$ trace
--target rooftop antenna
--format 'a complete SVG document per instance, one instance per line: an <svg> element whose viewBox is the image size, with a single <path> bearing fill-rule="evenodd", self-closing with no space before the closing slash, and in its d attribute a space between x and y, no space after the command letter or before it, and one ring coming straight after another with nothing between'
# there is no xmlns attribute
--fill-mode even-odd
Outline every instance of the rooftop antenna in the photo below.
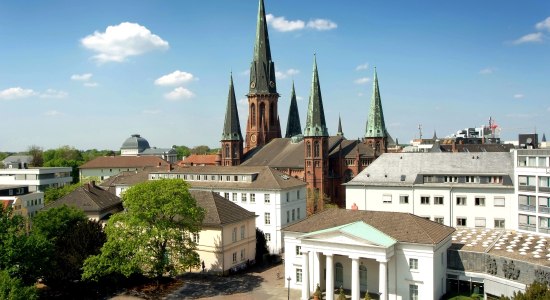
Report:
<svg viewBox="0 0 550 300"><path fill-rule="evenodd" d="M419 133L419 137L421 141L422 139L422 124L420 124L418 125Z"/></svg>

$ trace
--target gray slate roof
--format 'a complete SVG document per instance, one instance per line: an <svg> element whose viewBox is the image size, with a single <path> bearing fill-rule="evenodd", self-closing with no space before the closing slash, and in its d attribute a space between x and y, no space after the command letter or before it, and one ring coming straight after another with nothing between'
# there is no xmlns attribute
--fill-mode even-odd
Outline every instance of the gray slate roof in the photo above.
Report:
<svg viewBox="0 0 550 300"><path fill-rule="evenodd" d="M378 158L358 175L346 185L410 185L414 183L419 175L492 175L494 176L501 175L505 177L513 178L513 153L509 152L481 152L477 153L386 153ZM403 175L405 180L401 180Z"/></svg>
<svg viewBox="0 0 550 300"><path fill-rule="evenodd" d="M423 218L409 213L371 211L351 210L332 208L313 215L299 222L283 228L283 231L308 233L360 221L372 226L400 242L404 242L426 244L437 244L444 240L453 233L455 229Z"/></svg>
<svg viewBox="0 0 550 300"><path fill-rule="evenodd" d="M198 205L206 210L205 217L203 221L203 226L213 226L215 227L242 221L247 219L256 217L255 213L247 210L228 200L214 192L206 191L190 190L191 195L194 197Z"/></svg>
<svg viewBox="0 0 550 300"><path fill-rule="evenodd" d="M83 210L86 213L100 213L120 205L120 210L122 210L122 202L120 198L113 194L93 184L86 184L79 187L76 190L53 202L44 207L45 210L55 207L59 207L65 205Z"/></svg>
<svg viewBox="0 0 550 300"><path fill-rule="evenodd" d="M127 138L123 144L122 143L121 149L138 149L139 153L146 149L150 148L149 143L146 139L142 137L138 134L134 134L130 136L132 137Z"/></svg>
<svg viewBox="0 0 550 300"><path fill-rule="evenodd" d="M6 165L10 163L23 163L30 164L30 163L32 160L32 156L28 155L11 155L2 160L2 162L5 166Z"/></svg>

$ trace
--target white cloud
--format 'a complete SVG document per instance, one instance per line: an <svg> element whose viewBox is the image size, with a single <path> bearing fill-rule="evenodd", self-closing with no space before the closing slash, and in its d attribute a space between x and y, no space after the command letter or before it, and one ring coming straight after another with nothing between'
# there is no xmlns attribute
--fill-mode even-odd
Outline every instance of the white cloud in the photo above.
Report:
<svg viewBox="0 0 550 300"><path fill-rule="evenodd" d="M301 101L304 100L304 97L300 96L296 96L297 101Z"/></svg>
<svg viewBox="0 0 550 300"><path fill-rule="evenodd" d="M92 57L99 63L112 62L121 62L125 61L127 57L140 55L155 50L164 50L169 48L169 43L153 33L145 27L136 23L123 22L118 25L108 26L104 32L100 32L96 31L92 34L81 39L81 43L84 47L98 53Z"/></svg>
<svg viewBox="0 0 550 300"><path fill-rule="evenodd" d="M359 78L355 80L354 81L355 84L366 84L370 82L372 80L368 77L361 77L363 78Z"/></svg>
<svg viewBox="0 0 550 300"><path fill-rule="evenodd" d="M89 73L85 73L83 74L74 74L71 76L71 80L76 81L89 81L93 75L94 74Z"/></svg>
<svg viewBox="0 0 550 300"><path fill-rule="evenodd" d="M145 109L147 110L143 110L142 113L145 114L155 115L160 113L163 112L159 109Z"/></svg>
<svg viewBox="0 0 550 300"><path fill-rule="evenodd" d="M307 27L310 28L321 31L330 30L337 28L337 24L334 22L330 20L326 19L314 19L316 20L311 20L307 23Z"/></svg>
<svg viewBox="0 0 550 300"><path fill-rule="evenodd" d="M523 36L516 40L512 42L513 44L517 45L525 43L535 43L542 42L542 39L543 35L541 32L537 32L535 33L531 33Z"/></svg>
<svg viewBox="0 0 550 300"><path fill-rule="evenodd" d="M68 96L68 93L64 91L56 90L52 89L48 89L44 92L39 94L39 97L44 98L64 98Z"/></svg>
<svg viewBox="0 0 550 300"><path fill-rule="evenodd" d="M524 94L518 93L519 94L515 94L512 96L516 99L522 99L526 96Z"/></svg>
<svg viewBox="0 0 550 300"><path fill-rule="evenodd" d="M274 29L281 32L286 32L305 29L304 28L305 26L305 22L301 20L289 21L291 20L286 20L285 17L275 17L275 16L271 14L267 14L266 16L266 20L267 24L271 26Z"/></svg>
<svg viewBox="0 0 550 300"><path fill-rule="evenodd" d="M177 70L169 74L162 76L154 81L156 85L165 86L170 86L179 85L190 81L194 79L194 75L190 73L182 71Z"/></svg>
<svg viewBox="0 0 550 300"><path fill-rule="evenodd" d="M51 111L46 111L44 114L44 115L53 117L57 116L62 115L62 113L56 110L49 110Z"/></svg>
<svg viewBox="0 0 550 300"><path fill-rule="evenodd" d="M535 27L536 29L541 31L545 30L550 31L550 17L547 17L546 19L536 24Z"/></svg>
<svg viewBox="0 0 550 300"><path fill-rule="evenodd" d="M488 67L489 68L485 68L479 71L479 74L486 75L492 74L495 70L495 69Z"/></svg>
<svg viewBox="0 0 550 300"><path fill-rule="evenodd" d="M19 87L13 87L0 91L0 99L7 100L9 100L23 98L29 97L37 95L37 93L31 89L26 89Z"/></svg>
<svg viewBox="0 0 550 300"><path fill-rule="evenodd" d="M167 92L164 96L166 99L174 101L182 99L188 99L194 97L194 93L187 89L183 87L177 87L172 91L168 93Z"/></svg>
<svg viewBox="0 0 550 300"><path fill-rule="evenodd" d="M250 70L248 69L246 70L245 70L239 73L239 75L244 76L249 76L250 72Z"/></svg>
<svg viewBox="0 0 550 300"><path fill-rule="evenodd" d="M368 69L369 64L367 63L362 64L358 65L355 69L357 71L364 70Z"/></svg>
<svg viewBox="0 0 550 300"><path fill-rule="evenodd" d="M279 72L281 71L276 71L276 78L279 79L284 79L290 76L293 76L299 74L300 71L296 69L292 69L292 68L285 71Z"/></svg>
<svg viewBox="0 0 550 300"><path fill-rule="evenodd" d="M95 82L86 82L85 81L84 86L89 87L97 87L99 84Z"/></svg>
<svg viewBox="0 0 550 300"><path fill-rule="evenodd" d="M248 105L248 98L242 98L238 100L238 105L242 107L245 107L245 109Z"/></svg>

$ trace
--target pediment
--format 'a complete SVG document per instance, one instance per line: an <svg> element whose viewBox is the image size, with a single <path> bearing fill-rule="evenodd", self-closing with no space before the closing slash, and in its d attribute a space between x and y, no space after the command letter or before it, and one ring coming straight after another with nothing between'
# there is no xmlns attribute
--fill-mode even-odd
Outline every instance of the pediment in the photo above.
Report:
<svg viewBox="0 0 550 300"><path fill-rule="evenodd" d="M358 221L356 222L342 225L304 234L297 239L322 241L328 243L333 243L355 245L367 245L383 247L389 247L395 244L398 241L372 226L362 221Z"/></svg>
<svg viewBox="0 0 550 300"><path fill-rule="evenodd" d="M301 239L304 240L312 240L321 241L325 243L340 244L350 245L365 246L374 246L383 247L383 246L375 242L357 237L341 232L333 232L329 233L319 234L314 235L310 235Z"/></svg>

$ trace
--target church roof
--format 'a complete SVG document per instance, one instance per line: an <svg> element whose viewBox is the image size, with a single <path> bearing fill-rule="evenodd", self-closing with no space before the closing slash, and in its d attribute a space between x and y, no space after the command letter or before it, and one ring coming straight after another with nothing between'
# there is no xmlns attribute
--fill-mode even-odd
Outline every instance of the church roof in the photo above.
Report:
<svg viewBox="0 0 550 300"><path fill-rule="evenodd" d="M255 213L247 210L215 193L211 191L190 190L191 195L195 198L199 207L205 209L206 213L202 225L205 226L219 226L239 222L248 219L256 217Z"/></svg>
<svg viewBox="0 0 550 300"><path fill-rule="evenodd" d="M192 154L177 163L179 167L180 166L188 166L195 165L193 166L208 165L215 165L217 160L218 156L217 154Z"/></svg>
<svg viewBox="0 0 550 300"><path fill-rule="evenodd" d="M383 112L381 99L379 89L377 74L375 69L374 73L373 88L373 92L371 100L371 104L367 122L366 129L365 137L369 138L376 137L386 137L388 136L385 124Z"/></svg>
<svg viewBox="0 0 550 300"><path fill-rule="evenodd" d="M293 81L291 93L291 98L288 118L286 130L285 138L290 138L294 136L301 135L302 133L301 125L296 97L294 83Z"/></svg>
<svg viewBox="0 0 550 300"><path fill-rule="evenodd" d="M325 210L319 213L312 215L305 219L299 222L286 227L283 230L287 232L294 232L311 233L316 231L325 230L345 225L349 225L356 222L361 222L374 228L384 234L400 242L416 243L423 244L437 244L448 238L456 229L423 218L409 213L388 212L372 211L350 210L334 208Z"/></svg>
<svg viewBox="0 0 550 300"><path fill-rule="evenodd" d="M270 45L269 40L267 24L265 13L264 2L263 0L259 0L259 4L257 22L257 26L255 42L253 59L250 70L250 85L249 94L262 94L277 93L276 86L275 71L275 67L271 57Z"/></svg>
<svg viewBox="0 0 550 300"><path fill-rule="evenodd" d="M138 134L134 134L129 137L129 138L125 140L121 147L121 150L132 149L137 149L139 153L140 152L144 151L146 149L150 148L149 142Z"/></svg>
<svg viewBox="0 0 550 300"><path fill-rule="evenodd" d="M311 88L306 121L306 126L304 130L304 137L319 136L325 137L329 136L326 124L324 111L317 67L316 56L314 56L313 72Z"/></svg>
<svg viewBox="0 0 550 300"><path fill-rule="evenodd" d="M230 77L230 82L228 98L226 110L225 120L222 135L222 141L234 140L239 141L243 140L242 136L241 131L236 100L234 88L232 74Z"/></svg>

